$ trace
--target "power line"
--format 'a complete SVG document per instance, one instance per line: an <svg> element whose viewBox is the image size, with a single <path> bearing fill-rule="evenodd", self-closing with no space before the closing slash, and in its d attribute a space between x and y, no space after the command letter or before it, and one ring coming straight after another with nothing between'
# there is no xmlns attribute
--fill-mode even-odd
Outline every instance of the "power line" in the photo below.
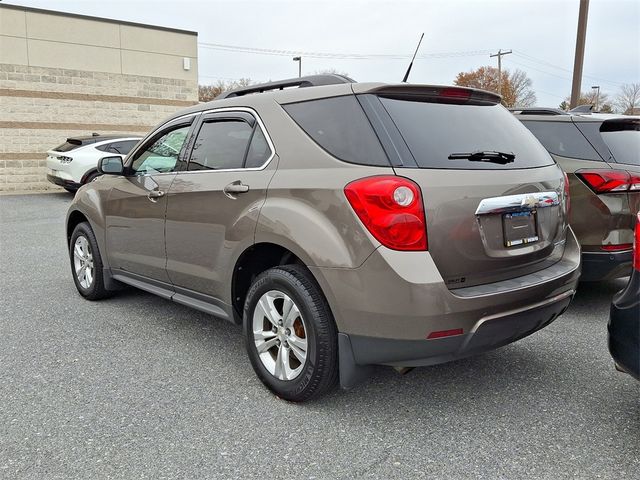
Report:
<svg viewBox="0 0 640 480"><path fill-rule="evenodd" d="M568 73L572 73L572 70L559 66L544 60L538 58L520 51L515 51L513 54L525 60L526 60L551 67L555 69L561 70ZM583 73L583 77L618 86L624 85L622 82L617 82L610 80Z"/></svg>
<svg viewBox="0 0 640 480"><path fill-rule="evenodd" d="M311 58L347 59L352 60L387 59L404 59L411 58L411 54L381 54L371 53L367 54L351 53L321 52L313 52L293 50L270 49L258 47L251 47L203 42L198 42L198 46L203 48L224 51L262 55L289 56L303 56ZM471 51L436 52L421 54L415 58L424 59L465 57L487 55L491 50L473 50Z"/></svg>
<svg viewBox="0 0 640 480"><path fill-rule="evenodd" d="M510 54L512 54L512 50L507 51L503 52L500 48L496 54L490 54L490 58L497 57L498 61L498 95L502 95L501 91L502 77L501 72L502 74L501 60L502 56Z"/></svg>

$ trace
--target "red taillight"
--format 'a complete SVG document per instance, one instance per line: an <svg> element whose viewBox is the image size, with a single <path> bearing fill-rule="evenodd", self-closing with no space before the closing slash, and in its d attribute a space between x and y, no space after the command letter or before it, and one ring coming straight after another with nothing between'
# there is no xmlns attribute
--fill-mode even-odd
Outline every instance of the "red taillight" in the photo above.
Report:
<svg viewBox="0 0 640 480"><path fill-rule="evenodd" d="M629 243L627 244L615 244L603 245L601 246L601 250L609 252L626 251L627 251L633 248L633 244Z"/></svg>
<svg viewBox="0 0 640 480"><path fill-rule="evenodd" d="M351 182L344 189L347 199L359 218L371 234L386 247L396 250L409 251L427 250L427 244L426 223L420 189L417 184L403 177L391 176L373 176Z"/></svg>
<svg viewBox="0 0 640 480"><path fill-rule="evenodd" d="M640 176L621 170L611 170L600 169L596 170L579 170L574 173L593 190L596 194L605 193L612 193L634 191L640 190Z"/></svg>
<svg viewBox="0 0 640 480"><path fill-rule="evenodd" d="M640 271L640 211L636 217L636 221L634 234L633 255L633 266L636 271Z"/></svg>

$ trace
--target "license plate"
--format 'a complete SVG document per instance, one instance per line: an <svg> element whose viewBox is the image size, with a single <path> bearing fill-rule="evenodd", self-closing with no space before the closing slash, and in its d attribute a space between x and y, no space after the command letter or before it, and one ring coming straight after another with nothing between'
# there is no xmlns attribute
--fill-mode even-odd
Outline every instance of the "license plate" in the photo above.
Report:
<svg viewBox="0 0 640 480"><path fill-rule="evenodd" d="M539 240L537 229L536 211L522 211L503 214L503 225L504 241L505 247L512 247L532 243Z"/></svg>

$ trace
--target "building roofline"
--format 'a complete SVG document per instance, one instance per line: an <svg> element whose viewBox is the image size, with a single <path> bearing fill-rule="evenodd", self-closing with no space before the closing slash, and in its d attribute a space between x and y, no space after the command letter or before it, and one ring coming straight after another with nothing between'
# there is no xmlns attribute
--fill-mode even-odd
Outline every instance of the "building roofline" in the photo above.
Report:
<svg viewBox="0 0 640 480"><path fill-rule="evenodd" d="M44 9L12 4L0 3L0 8L2 8L37 13L88 20L124 25L132 26L164 31L197 36L199 32L168 27L146 24L134 22L94 16Z"/></svg>

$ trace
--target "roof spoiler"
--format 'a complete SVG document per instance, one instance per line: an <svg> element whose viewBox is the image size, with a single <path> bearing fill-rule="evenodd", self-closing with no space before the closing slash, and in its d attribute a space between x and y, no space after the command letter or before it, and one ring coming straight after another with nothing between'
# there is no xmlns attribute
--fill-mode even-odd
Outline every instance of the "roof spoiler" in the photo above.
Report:
<svg viewBox="0 0 640 480"><path fill-rule="evenodd" d="M411 84L401 84L397 85L385 85L372 88L366 92L381 96L414 101L421 101L435 103L462 104L485 105L493 105L498 104L503 100L501 96L495 93L483 90L473 88L454 86L442 86Z"/></svg>
<svg viewBox="0 0 640 480"><path fill-rule="evenodd" d="M287 88L297 87L300 88L318 86L339 84L356 83L356 81L346 76L337 74L327 74L325 75L315 75L270 82L242 87L225 92L216 97L216 100L241 96L256 93L262 93L267 91L280 90Z"/></svg>
<svg viewBox="0 0 640 480"><path fill-rule="evenodd" d="M640 131L640 118L615 118L603 121L600 127L600 132L609 132L632 131Z"/></svg>

